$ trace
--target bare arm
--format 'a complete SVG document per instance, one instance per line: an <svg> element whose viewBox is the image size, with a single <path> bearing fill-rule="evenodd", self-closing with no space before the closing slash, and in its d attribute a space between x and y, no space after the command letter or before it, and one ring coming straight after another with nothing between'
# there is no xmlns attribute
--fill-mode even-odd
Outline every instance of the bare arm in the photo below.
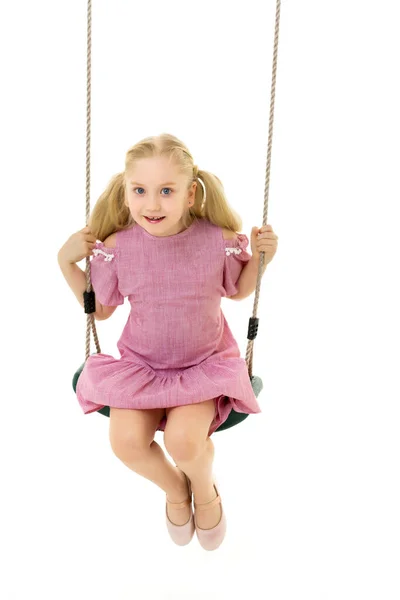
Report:
<svg viewBox="0 0 400 600"><path fill-rule="evenodd" d="M237 283L238 293L234 296L230 298L237 300L244 299L251 295L254 291L256 287L258 275L259 265L259 261L252 257L244 267ZM262 275L264 275L267 265L264 265L262 271Z"/></svg>
<svg viewBox="0 0 400 600"><path fill-rule="evenodd" d="M246 298L254 292L258 276L259 261L257 261L253 256L244 267L237 283L238 291L236 295L228 297L233 300L241 300ZM224 239L234 239L237 237L235 233L225 228L223 230L223 235ZM262 276L265 272L267 265L264 265L262 272Z"/></svg>
<svg viewBox="0 0 400 600"><path fill-rule="evenodd" d="M79 268L76 263L72 263L66 259L63 246L58 254L58 263L66 281L80 304L84 309L84 303L83 294L86 290L86 272ZM108 307L101 304L96 297L95 302L97 306L93 317L97 320L104 320L110 317L117 307L115 306ZM107 247L115 247L115 234L113 234L104 241L104 245Z"/></svg>
<svg viewBox="0 0 400 600"><path fill-rule="evenodd" d="M75 295L80 305L84 308L84 303L83 294L86 290L86 275L84 271L79 268L77 264L66 263L59 259L59 266L69 286ZM98 302L97 298L95 298L96 308L94 315L95 320L103 320L108 318L114 311L116 307L105 307Z"/></svg>

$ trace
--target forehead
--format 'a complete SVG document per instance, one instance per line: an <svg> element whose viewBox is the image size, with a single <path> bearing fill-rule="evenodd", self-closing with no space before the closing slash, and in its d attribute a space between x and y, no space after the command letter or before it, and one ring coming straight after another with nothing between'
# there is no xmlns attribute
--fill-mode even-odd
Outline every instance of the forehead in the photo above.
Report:
<svg viewBox="0 0 400 600"><path fill-rule="evenodd" d="M182 179L182 175L179 173L178 166L165 157L153 157L151 158L137 160L127 174L127 179L130 183L135 182L147 183L149 185L155 185L168 182L176 182Z"/></svg>

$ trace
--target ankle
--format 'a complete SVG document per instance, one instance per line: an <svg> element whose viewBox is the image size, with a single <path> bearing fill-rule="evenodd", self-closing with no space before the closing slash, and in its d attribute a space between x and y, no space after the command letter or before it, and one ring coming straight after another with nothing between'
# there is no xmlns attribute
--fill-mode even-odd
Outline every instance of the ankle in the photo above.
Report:
<svg viewBox="0 0 400 600"><path fill-rule="evenodd" d="M183 472L179 469L175 467L177 476L177 480L173 486L170 490L166 492L167 494L167 500L173 503L179 503L184 501L189 495L188 486L186 478Z"/></svg>
<svg viewBox="0 0 400 600"><path fill-rule="evenodd" d="M194 500L196 504L204 504L210 502L217 497L217 495L212 481L208 484L204 484L201 488L193 488L193 492Z"/></svg>

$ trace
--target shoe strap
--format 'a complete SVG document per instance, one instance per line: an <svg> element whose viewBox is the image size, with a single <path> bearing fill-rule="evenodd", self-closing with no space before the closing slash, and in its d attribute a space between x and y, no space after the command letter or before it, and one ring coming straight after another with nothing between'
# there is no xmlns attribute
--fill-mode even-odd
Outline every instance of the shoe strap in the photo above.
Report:
<svg viewBox="0 0 400 600"><path fill-rule="evenodd" d="M185 508L191 505L191 500L192 499L188 498L183 502L179 503L173 503L167 500L167 506L171 508L177 510Z"/></svg>
<svg viewBox="0 0 400 600"><path fill-rule="evenodd" d="M166 501L168 506L169 507L176 510L183 509L192 504L192 496L191 483L189 479L185 473L184 473L186 480L188 486L189 496L186 500L180 503L173 503L169 501L167 497Z"/></svg>
<svg viewBox="0 0 400 600"><path fill-rule="evenodd" d="M219 504L221 503L221 499L219 495L215 498L215 499L207 503L200 504L194 503L195 509L199 511L202 511L211 509L215 507Z"/></svg>

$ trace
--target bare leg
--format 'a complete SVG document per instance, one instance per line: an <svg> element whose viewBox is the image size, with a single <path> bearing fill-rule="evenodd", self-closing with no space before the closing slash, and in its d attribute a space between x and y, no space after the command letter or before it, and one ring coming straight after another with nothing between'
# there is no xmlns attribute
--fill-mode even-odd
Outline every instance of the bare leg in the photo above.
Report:
<svg viewBox="0 0 400 600"><path fill-rule="evenodd" d="M153 482L165 492L169 501L173 503L180 503L187 499L188 495L188 489L186 479L183 473L167 459L164 452L157 442L153 441L148 448L132 454L132 458L128 460L124 457L124 459L119 458L126 466L138 474ZM168 515L171 521L177 525L182 525L186 523L190 516L190 507L181 510L168 509Z"/></svg>
<svg viewBox="0 0 400 600"><path fill-rule="evenodd" d="M133 471L154 483L166 493L169 501L173 503L180 503L188 498L188 490L185 475L174 465L168 459L159 445L154 439L155 432L162 418L166 413L165 409L141 410L118 409L110 407L110 426L109 437L112 449L121 462ZM190 515L190 508L185 508L180 511L171 509L170 520L177 525L186 524ZM175 513L178 518L174 519Z"/></svg>
<svg viewBox="0 0 400 600"><path fill-rule="evenodd" d="M208 437L202 450L198 456L190 461L177 461L178 467L187 475L191 482L195 503L199 504L208 503L217 497L213 483L213 473L212 468L214 457L214 446L210 437ZM199 511L196 516L198 526L202 529L210 529L216 526L221 518L221 509L219 505L214 508L206 511Z"/></svg>

